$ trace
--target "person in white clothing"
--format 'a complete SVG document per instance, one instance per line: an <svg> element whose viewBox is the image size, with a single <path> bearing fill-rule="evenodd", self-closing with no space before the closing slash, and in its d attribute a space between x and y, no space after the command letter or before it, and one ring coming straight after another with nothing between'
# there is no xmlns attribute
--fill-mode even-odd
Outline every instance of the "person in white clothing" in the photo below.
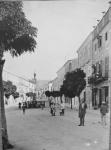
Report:
<svg viewBox="0 0 111 150"><path fill-rule="evenodd" d="M61 113L60 111L60 116L64 115L65 107L65 103L62 101L60 105Z"/></svg>

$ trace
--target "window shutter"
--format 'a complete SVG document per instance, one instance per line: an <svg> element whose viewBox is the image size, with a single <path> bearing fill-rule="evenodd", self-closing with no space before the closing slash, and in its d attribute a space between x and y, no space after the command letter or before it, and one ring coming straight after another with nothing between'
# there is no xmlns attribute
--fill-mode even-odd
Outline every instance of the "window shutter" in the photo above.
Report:
<svg viewBox="0 0 111 150"><path fill-rule="evenodd" d="M102 76L105 77L105 60L102 60Z"/></svg>
<svg viewBox="0 0 111 150"><path fill-rule="evenodd" d="M99 72L101 76L102 74L102 61L101 59L99 66L100 64L100 69Z"/></svg>
<svg viewBox="0 0 111 150"><path fill-rule="evenodd" d="M107 78L108 77L109 69L109 57L105 57L105 77Z"/></svg>
<svg viewBox="0 0 111 150"><path fill-rule="evenodd" d="M99 73L99 62L97 62L96 65L96 73Z"/></svg>

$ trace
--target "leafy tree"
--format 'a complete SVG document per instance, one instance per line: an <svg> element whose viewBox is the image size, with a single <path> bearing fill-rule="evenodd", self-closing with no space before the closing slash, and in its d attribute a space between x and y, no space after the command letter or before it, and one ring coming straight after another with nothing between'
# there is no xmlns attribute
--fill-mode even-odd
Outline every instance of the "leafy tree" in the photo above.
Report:
<svg viewBox="0 0 111 150"><path fill-rule="evenodd" d="M14 94L16 91L17 87L14 85L13 84L11 81L3 81L4 91L4 93L7 98L11 95L15 95Z"/></svg>
<svg viewBox="0 0 111 150"><path fill-rule="evenodd" d="M1 117L1 121L2 127L4 130L2 136L4 140L3 140L3 144L6 148L10 146L8 139L7 128L5 113L3 96L4 92L3 90L2 73L5 60L3 60L3 56L5 52L10 52L10 53L13 57L15 56L19 56L26 52L34 52L34 48L36 47L36 41L34 37L36 37L37 33L37 29L36 28L32 26L31 22L27 20L23 11L23 3L20 1L10 1L12 2L5 1L1 1L0 4L0 95Z"/></svg>
<svg viewBox="0 0 111 150"><path fill-rule="evenodd" d="M15 99L19 97L19 93L18 92L14 92L13 94L12 92L12 95L14 98Z"/></svg>
<svg viewBox="0 0 111 150"><path fill-rule="evenodd" d="M27 92L29 93L26 93L26 96L30 97L34 100L36 100L36 93L31 92Z"/></svg>
<svg viewBox="0 0 111 150"><path fill-rule="evenodd" d="M52 96L49 94L51 94L50 91L45 91L45 95L48 97Z"/></svg>
<svg viewBox="0 0 111 150"><path fill-rule="evenodd" d="M62 85L60 90L62 94L63 94L67 97L71 98L71 99L76 96L77 96L79 97L79 101L80 101L80 94L85 87L86 85L85 76L86 76L84 72L84 71L79 68L71 72L68 72L65 76L65 80L63 81L63 85ZM72 106L72 102L71 100L71 104Z"/></svg>
<svg viewBox="0 0 111 150"><path fill-rule="evenodd" d="M26 93L26 96L31 97L33 97L33 92L30 92Z"/></svg>

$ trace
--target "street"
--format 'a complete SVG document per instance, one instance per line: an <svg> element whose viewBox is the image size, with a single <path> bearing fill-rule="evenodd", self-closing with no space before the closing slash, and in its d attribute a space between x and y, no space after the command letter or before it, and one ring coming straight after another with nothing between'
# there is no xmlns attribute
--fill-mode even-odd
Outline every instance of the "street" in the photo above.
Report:
<svg viewBox="0 0 111 150"><path fill-rule="evenodd" d="M59 110L57 110L56 114L57 115L52 117L49 112L48 108L42 109L44 110L38 109L27 109L25 115L23 115L22 110L18 110L17 106L12 106L8 108L6 108L6 113L8 128L9 139L14 146L14 150L108 150L108 125L104 128L100 123L100 118L99 114L93 113L91 113L88 109L86 116L86 120L84 128L83 126L79 127L78 124L79 124L79 120L77 112L73 110L67 109L66 108L65 116L59 116Z"/></svg>

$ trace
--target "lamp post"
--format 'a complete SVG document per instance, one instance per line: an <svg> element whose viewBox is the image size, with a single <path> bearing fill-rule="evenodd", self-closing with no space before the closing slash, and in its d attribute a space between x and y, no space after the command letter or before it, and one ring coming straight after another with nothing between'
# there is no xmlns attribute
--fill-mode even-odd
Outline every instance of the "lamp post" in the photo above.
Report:
<svg viewBox="0 0 111 150"><path fill-rule="evenodd" d="M110 113L109 111L110 115L110 119L109 132L110 130L109 135L109 150L111 150L111 51L109 49L109 109Z"/></svg>
<svg viewBox="0 0 111 150"><path fill-rule="evenodd" d="M2 142L2 117L1 108L2 110L1 105L2 105L1 102L3 100L0 99L0 149L2 150L3 149ZM2 45L0 45L0 69L2 69L1 65L3 53L2 50ZM0 91L0 98L2 97L2 91ZM2 16L0 16L0 24L2 20ZM0 86L1 86L1 85L0 84Z"/></svg>

